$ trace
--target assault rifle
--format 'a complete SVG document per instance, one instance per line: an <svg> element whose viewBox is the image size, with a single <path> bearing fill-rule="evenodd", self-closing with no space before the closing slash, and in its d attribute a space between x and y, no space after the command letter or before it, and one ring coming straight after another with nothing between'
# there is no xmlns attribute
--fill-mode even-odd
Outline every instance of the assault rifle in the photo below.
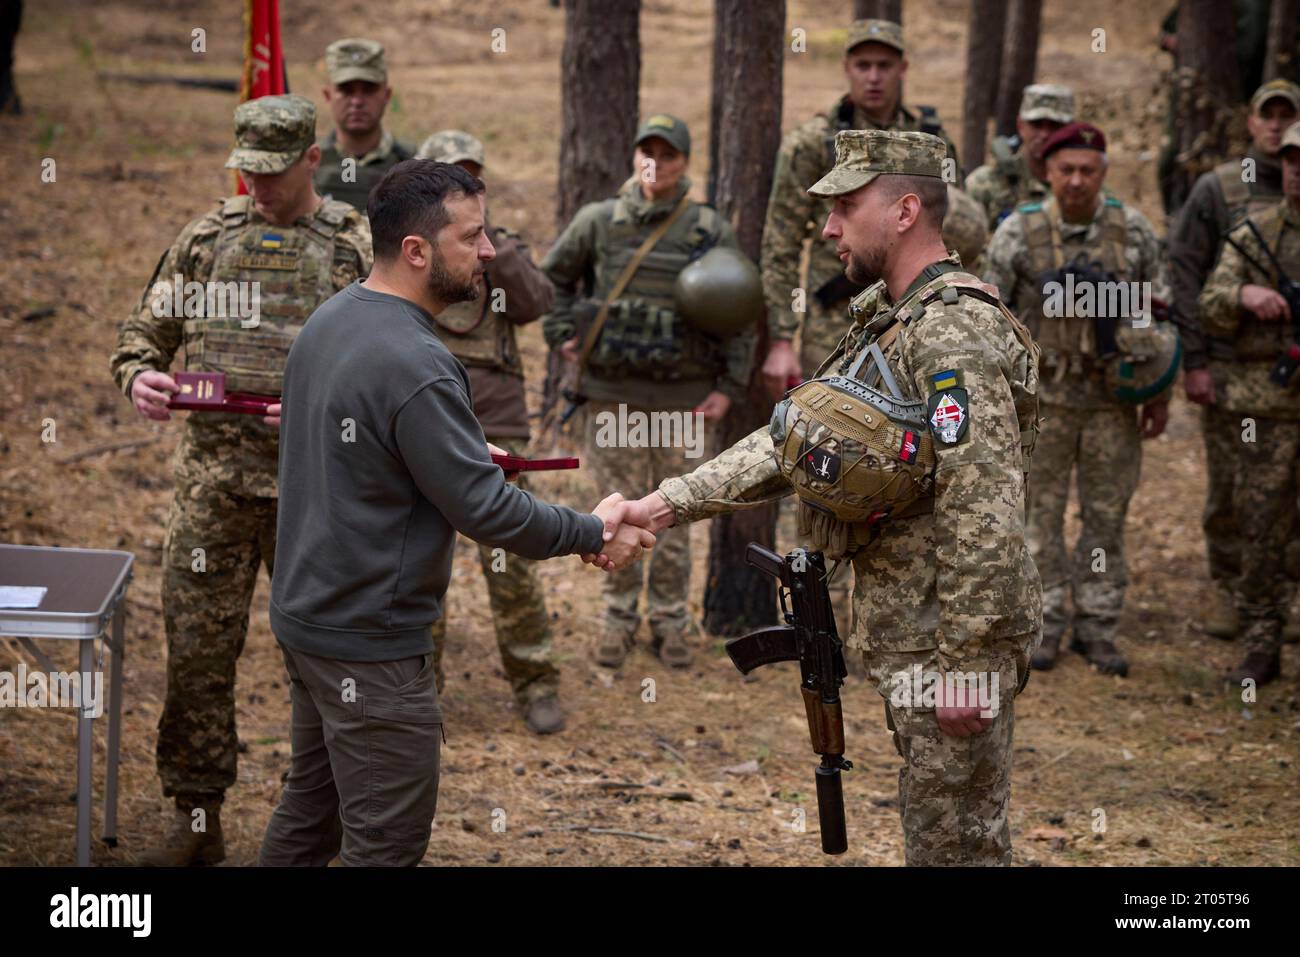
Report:
<svg viewBox="0 0 1300 957"><path fill-rule="evenodd" d="M1257 241L1272 263L1277 276L1276 288L1286 301L1290 312L1292 328L1292 341L1283 351L1270 374L1270 381L1279 386L1287 388L1300 365L1300 284L1290 278L1267 243L1253 220L1246 219L1246 223ZM1271 275L1256 258L1229 236L1224 239L1235 249L1256 269L1267 278Z"/></svg>
<svg viewBox="0 0 1300 957"><path fill-rule="evenodd" d="M1072 290L1091 284L1098 294L1100 283L1112 283L1119 280L1113 272L1106 271L1100 261L1087 259L1087 251L1080 251L1073 259L1054 270L1047 271L1038 278L1040 291L1049 281L1059 283L1063 290ZM1093 324L1098 360L1108 359L1118 354L1119 350L1116 334L1119 324L1119 317L1100 315L1101 309L1095 309L1093 319ZM1093 302L1100 302L1100 296L1096 295Z"/></svg>
<svg viewBox="0 0 1300 957"><path fill-rule="evenodd" d="M840 854L847 850L846 822L840 771L852 769L852 763L844 759L844 730L839 690L847 673L827 585L823 553L794 549L785 558L755 543L748 544L746 562L778 580L781 606L786 624L768 627L728 641L725 649L738 669L745 675L760 666L783 661L799 661L801 676L801 688L813 750L823 758L815 773L822 848L826 854Z"/></svg>

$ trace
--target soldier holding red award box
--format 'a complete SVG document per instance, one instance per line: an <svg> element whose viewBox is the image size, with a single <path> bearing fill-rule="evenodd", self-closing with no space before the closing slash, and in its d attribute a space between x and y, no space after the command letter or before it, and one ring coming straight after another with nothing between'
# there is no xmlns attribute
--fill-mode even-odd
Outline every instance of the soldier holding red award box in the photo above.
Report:
<svg viewBox="0 0 1300 957"><path fill-rule="evenodd" d="M124 322L111 363L114 379L145 418L168 420L168 400L182 389L167 372L179 352L194 383L221 384L229 392L278 398L288 347L316 306L371 270L371 236L365 218L346 203L321 199L312 184L321 149L314 144L315 108L307 98L290 95L263 97L243 103L235 111L236 146L225 165L241 171L249 195L228 198L185 227L161 260L137 310ZM159 728L157 764L165 795L175 798L177 813L170 833L141 863L176 865L219 862L225 855L219 812L224 793L236 780L235 669L247 632L250 604L261 562L270 570L275 548L279 403L268 405L268 419L221 410L189 415L174 461L175 489L165 540L162 600L168 647L167 696ZM203 809L204 829L194 830L194 809ZM177 398L216 398L196 393Z"/></svg>

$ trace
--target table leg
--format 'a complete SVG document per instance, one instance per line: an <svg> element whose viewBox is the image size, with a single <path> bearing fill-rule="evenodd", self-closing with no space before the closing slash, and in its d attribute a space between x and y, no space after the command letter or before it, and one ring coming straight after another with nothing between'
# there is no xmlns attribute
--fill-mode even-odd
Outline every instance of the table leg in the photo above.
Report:
<svg viewBox="0 0 1300 957"><path fill-rule="evenodd" d="M122 712L122 688L125 646L124 641L124 613L125 600L118 604L112 623L112 629L108 723L106 750L106 778L103 841L112 848L117 844L116 827L118 792L118 777Z"/></svg>
<svg viewBox="0 0 1300 957"><path fill-rule="evenodd" d="M87 716L84 708L78 710L78 750L76 847L77 867L87 867L91 864L90 850L93 725L93 718ZM93 671L93 638L79 641L80 652L79 666L83 677Z"/></svg>

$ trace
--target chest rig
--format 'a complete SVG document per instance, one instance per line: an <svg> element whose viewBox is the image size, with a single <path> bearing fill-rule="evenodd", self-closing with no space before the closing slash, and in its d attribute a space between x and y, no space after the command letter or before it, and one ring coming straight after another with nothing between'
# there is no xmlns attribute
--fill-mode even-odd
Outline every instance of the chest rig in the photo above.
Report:
<svg viewBox="0 0 1300 957"><path fill-rule="evenodd" d="M284 365L293 341L313 311L333 292L332 272L335 256L335 238L352 207L327 199L307 221L276 227L253 215L252 201L247 195L226 199L221 211L222 227L214 246L209 288L201 314L187 315L184 324L185 368L191 370L226 373L226 390L280 396ZM257 283L257 316L241 316L229 303L251 301L252 283ZM227 308L210 308L224 297Z"/></svg>
<svg viewBox="0 0 1300 957"><path fill-rule="evenodd" d="M1078 288L1066 278L1072 272L1079 282L1126 282L1129 278L1126 219L1122 204L1110 196L1102 200L1099 229L1088 229L1083 241L1064 242L1060 217L1054 202L1024 204L1018 210L1023 219L1032 282L1019 312L1040 349L1045 369L1055 371L1059 379L1066 374L1085 374L1092 371L1099 353L1097 338L1098 319L1108 320L1112 317L1071 314L1074 309L1060 309L1060 315L1045 315L1045 285L1058 282L1064 299Z"/></svg>
<svg viewBox="0 0 1300 957"><path fill-rule="evenodd" d="M493 310L495 288L485 273L481 295L475 300L456 303L448 307L436 317L437 324L452 334L441 337L447 347L465 366L489 368L521 376L523 371L513 326L507 318L505 310Z"/></svg>

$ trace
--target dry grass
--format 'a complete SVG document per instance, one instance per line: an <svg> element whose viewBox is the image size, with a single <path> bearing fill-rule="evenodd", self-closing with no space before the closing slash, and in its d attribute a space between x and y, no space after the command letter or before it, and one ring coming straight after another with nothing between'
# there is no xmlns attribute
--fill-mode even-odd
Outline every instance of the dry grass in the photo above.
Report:
<svg viewBox="0 0 1300 957"><path fill-rule="evenodd" d="M177 425L157 427L135 417L107 378L107 361L121 317L139 295L159 253L181 226L230 187L222 166L232 100L222 94L96 83L94 69L234 76L240 39L227 4L52 0L29 13L19 46L18 79L29 115L1 121L0 270L0 538L6 541L131 549L139 557L130 603L120 847L95 849L100 863L130 863L166 822L152 756L166 663L158 592L160 551ZM818 864L815 812L804 835L791 829L797 807L808 807L813 765L791 672L770 671L744 684L713 641L686 674L667 673L640 651L616 678L588 664L584 649L599 620L599 580L571 559L542 567L564 675L569 731L541 741L523 731L502 678L475 553L463 542L456 557L443 782L429 864ZM1020 701L1012 821L1018 862L1050 864L1296 864L1295 760L1299 714L1295 665L1248 710L1224 698L1216 682L1239 652L1194 630L1206 587L1199 519L1203 495L1202 450L1194 413L1180 402L1167 435L1150 445L1128 537L1133 582L1121 640L1133 659L1132 679L1103 679L1071 656L1053 673L1036 675ZM337 35L370 34L389 43L398 95L391 125L409 140L449 125L471 129L487 143L495 219L530 234L540 251L552 237L561 16L541 0L496 3L491 17L447 0L396 0L379 21L357 0L330 5L285 4L292 88L312 93L321 83L320 52ZM1137 4L1086 2L1048 5L1040 78L1075 83L1116 143L1111 186L1158 220L1152 166L1154 119L1143 109L1162 63L1152 48L1158 13ZM72 859L73 724L65 714L0 713L0 863L69 863ZM232 863L252 863L288 761L288 691L266 619L266 580L262 580L239 678L240 777L224 815ZM876 694L852 678L845 692L852 773L846 778L851 851L835 864L901 864L893 751ZM646 0L642 104L682 114L706 143L710 3L705 0ZM959 118L965 3L909 0L907 16L913 47L909 99L935 104L954 133ZM811 53L787 56L785 126L791 127L840 93L834 50L844 2L791 3L790 24L808 29ZM55 458L101 442L156 434L161 442L61 466ZM596 501L596 490L568 475L537 483L543 494L580 506ZM539 382L543 352L536 328L523 336L531 384ZM208 53L200 59L188 51L192 26L208 28ZM508 55L487 53L489 30L508 28ZM1104 61L1087 50L1095 26L1109 30ZM43 157L57 159L57 183L39 182ZM44 418L57 420L57 444L39 441ZM656 703L641 700L645 677L656 679ZM0 668L12 668L17 656L0 644ZM54 316L27 323L21 317L45 306ZM1104 836L1092 831L1098 807L1107 816ZM708 529L692 530L702 562ZM506 814L503 834L491 829L497 808ZM697 612L702 584L698 574L690 597ZM752 760L758 773L730 773Z"/></svg>

